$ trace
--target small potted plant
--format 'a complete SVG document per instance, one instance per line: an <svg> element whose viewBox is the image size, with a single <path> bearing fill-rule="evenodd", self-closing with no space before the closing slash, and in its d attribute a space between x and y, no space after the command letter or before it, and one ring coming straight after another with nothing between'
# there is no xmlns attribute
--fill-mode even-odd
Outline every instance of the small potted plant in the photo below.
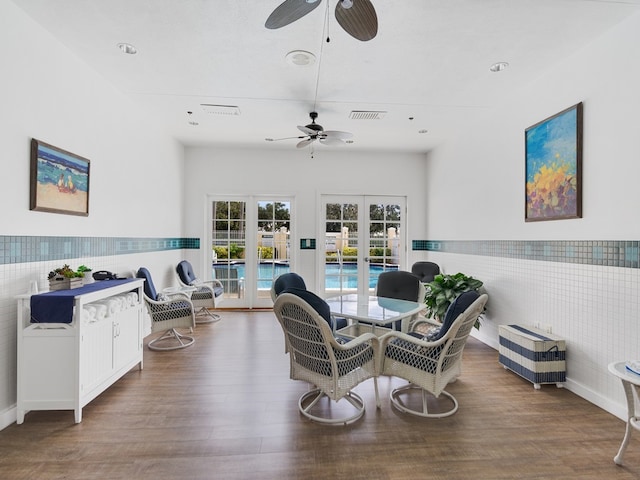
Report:
<svg viewBox="0 0 640 480"><path fill-rule="evenodd" d="M459 295L467 291L477 291L483 286L483 282L470 276L461 273L457 273L453 275L440 274L435 276L432 282L425 284L426 288L425 302L428 316L442 321L449 306ZM478 318L475 324L475 328L480 328L480 322Z"/></svg>
<svg viewBox="0 0 640 480"><path fill-rule="evenodd" d="M74 288L82 286L84 274L81 272L77 272L70 268L68 264L66 264L61 267L51 271L48 275L50 290L60 290Z"/></svg>
<svg viewBox="0 0 640 480"><path fill-rule="evenodd" d="M82 273L84 282L84 284L93 283L94 280L91 273L92 269L91 268L84 265L80 265L77 270L77 272Z"/></svg>

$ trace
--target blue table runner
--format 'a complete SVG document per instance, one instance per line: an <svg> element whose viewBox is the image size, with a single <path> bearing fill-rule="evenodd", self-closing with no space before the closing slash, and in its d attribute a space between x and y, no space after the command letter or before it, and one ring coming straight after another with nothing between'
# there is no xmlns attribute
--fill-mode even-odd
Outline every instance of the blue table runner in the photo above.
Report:
<svg viewBox="0 0 640 480"><path fill-rule="evenodd" d="M53 291L36 295L32 295L30 300L31 310L31 323L71 323L73 319L73 310L75 298L77 296L136 281L138 279L119 279L117 280L106 280L93 283L77 288Z"/></svg>

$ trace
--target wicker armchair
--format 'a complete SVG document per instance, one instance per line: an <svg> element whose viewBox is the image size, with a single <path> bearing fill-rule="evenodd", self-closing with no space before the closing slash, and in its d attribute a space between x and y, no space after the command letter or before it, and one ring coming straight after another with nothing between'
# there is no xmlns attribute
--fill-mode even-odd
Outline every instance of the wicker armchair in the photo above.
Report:
<svg viewBox="0 0 640 480"><path fill-rule="evenodd" d="M145 279L144 290L145 303L151 319L151 329L152 333L163 331L162 335L150 341L147 345L149 349L162 351L179 349L187 347L193 344L195 340L193 337L181 334L175 329L180 328L189 328L191 333L195 324L195 317L193 305L187 296L179 293L166 297L157 293L150 274L146 268L142 267L138 271L135 277Z"/></svg>
<svg viewBox="0 0 640 480"><path fill-rule="evenodd" d="M380 338L381 363L381 374L399 377L408 380L409 384L392 390L390 395L392 405L401 411L425 417L444 417L454 414L458 408L458 403L454 396L444 390L448 384L456 380L461 373L462 354L471 330L476 320L481 314L488 298L486 294L480 295L473 290L462 294L451 304L439 330L426 335L415 332L406 333L398 332L391 332ZM448 410L444 410L447 402L440 402L436 400L442 395L447 397L452 405ZM436 411L429 411L429 403L437 403ZM415 390L421 392L421 396L416 400Z"/></svg>
<svg viewBox="0 0 640 480"><path fill-rule="evenodd" d="M210 312L209 308L217 308L223 300L224 296L224 289L222 283L218 280L214 279L210 281L202 281L197 278L189 261L183 260L177 265L176 270L179 282L182 287L192 287L196 289L192 293L190 298L193 305L197 310L196 317L196 323L210 323L220 320L220 315Z"/></svg>
<svg viewBox="0 0 640 480"><path fill-rule="evenodd" d="M315 387L301 396L298 402L299 411L309 419L326 424L349 424L361 418L365 411L364 401L351 390L362 382L373 377L374 381L377 408L379 404L377 381L378 345L377 338L372 334L366 334L345 343L340 343L334 336L329 325L329 307L321 298L305 290L296 290L296 293L283 292L277 297L274 307L274 312L284 332L286 347L290 360L290 379L307 381ZM350 404L346 410L335 404L344 397Z"/></svg>

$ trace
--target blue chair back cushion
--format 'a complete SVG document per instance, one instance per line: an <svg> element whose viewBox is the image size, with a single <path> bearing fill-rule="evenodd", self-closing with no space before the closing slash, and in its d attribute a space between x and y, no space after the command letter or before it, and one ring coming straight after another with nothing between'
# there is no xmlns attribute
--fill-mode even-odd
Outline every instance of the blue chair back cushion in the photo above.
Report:
<svg viewBox="0 0 640 480"><path fill-rule="evenodd" d="M326 301L312 292L305 289L295 288L288 288L279 293L290 293L299 297L311 306L321 317L325 319L330 326L332 325L330 310L330 308Z"/></svg>
<svg viewBox="0 0 640 480"><path fill-rule="evenodd" d="M440 274L440 270L439 265L433 262L425 261L420 261L412 264L411 272L418 277L421 282L425 283L429 283L433 281L436 275Z"/></svg>
<svg viewBox="0 0 640 480"><path fill-rule="evenodd" d="M431 337L426 339L430 341L436 341L443 337L448 331L453 323L458 317L462 313L479 298L479 293L476 291L467 291L459 295L449 306L446 312L444 320L439 330Z"/></svg>
<svg viewBox="0 0 640 480"><path fill-rule="evenodd" d="M418 278L410 272L402 271L388 271L379 275L376 290L378 296L411 301L417 301L420 288L420 282Z"/></svg>
<svg viewBox="0 0 640 480"><path fill-rule="evenodd" d="M176 271L179 277L184 284L189 285L197 278L189 261L183 260L176 266Z"/></svg>
<svg viewBox="0 0 640 480"><path fill-rule="evenodd" d="M276 296L283 292L284 290L292 288L306 290L306 285L303 278L299 275L292 272L283 274L276 278L274 282L274 291Z"/></svg>
<svg viewBox="0 0 640 480"><path fill-rule="evenodd" d="M141 267L137 272L136 277L140 278L145 280L144 285L144 291L145 295L153 300L157 300L158 295L154 285L149 271L145 267Z"/></svg>
<svg viewBox="0 0 640 480"><path fill-rule="evenodd" d="M433 347L423 347L402 339L395 339L388 344L385 351L385 355L397 361L420 369L427 370L434 368L431 364L425 363L424 358L437 359L440 355L443 348L444 344ZM411 332L408 334L420 340L431 341L436 341L443 337L448 331L455 320L462 313L480 296L476 291L469 291L460 295L452 302L447 311L442 325L440 330L425 336L417 332Z"/></svg>

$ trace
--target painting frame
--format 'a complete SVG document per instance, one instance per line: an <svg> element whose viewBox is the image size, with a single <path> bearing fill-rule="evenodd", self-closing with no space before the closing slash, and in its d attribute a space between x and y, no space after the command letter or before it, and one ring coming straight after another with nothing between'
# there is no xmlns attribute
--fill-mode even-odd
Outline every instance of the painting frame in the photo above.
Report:
<svg viewBox="0 0 640 480"><path fill-rule="evenodd" d="M81 216L89 216L89 198L90 160L78 155L33 138L32 137L30 152L30 210L53 213Z"/></svg>
<svg viewBox="0 0 640 480"><path fill-rule="evenodd" d="M582 218L582 158L583 128L583 103L579 102L525 129L525 222Z"/></svg>

